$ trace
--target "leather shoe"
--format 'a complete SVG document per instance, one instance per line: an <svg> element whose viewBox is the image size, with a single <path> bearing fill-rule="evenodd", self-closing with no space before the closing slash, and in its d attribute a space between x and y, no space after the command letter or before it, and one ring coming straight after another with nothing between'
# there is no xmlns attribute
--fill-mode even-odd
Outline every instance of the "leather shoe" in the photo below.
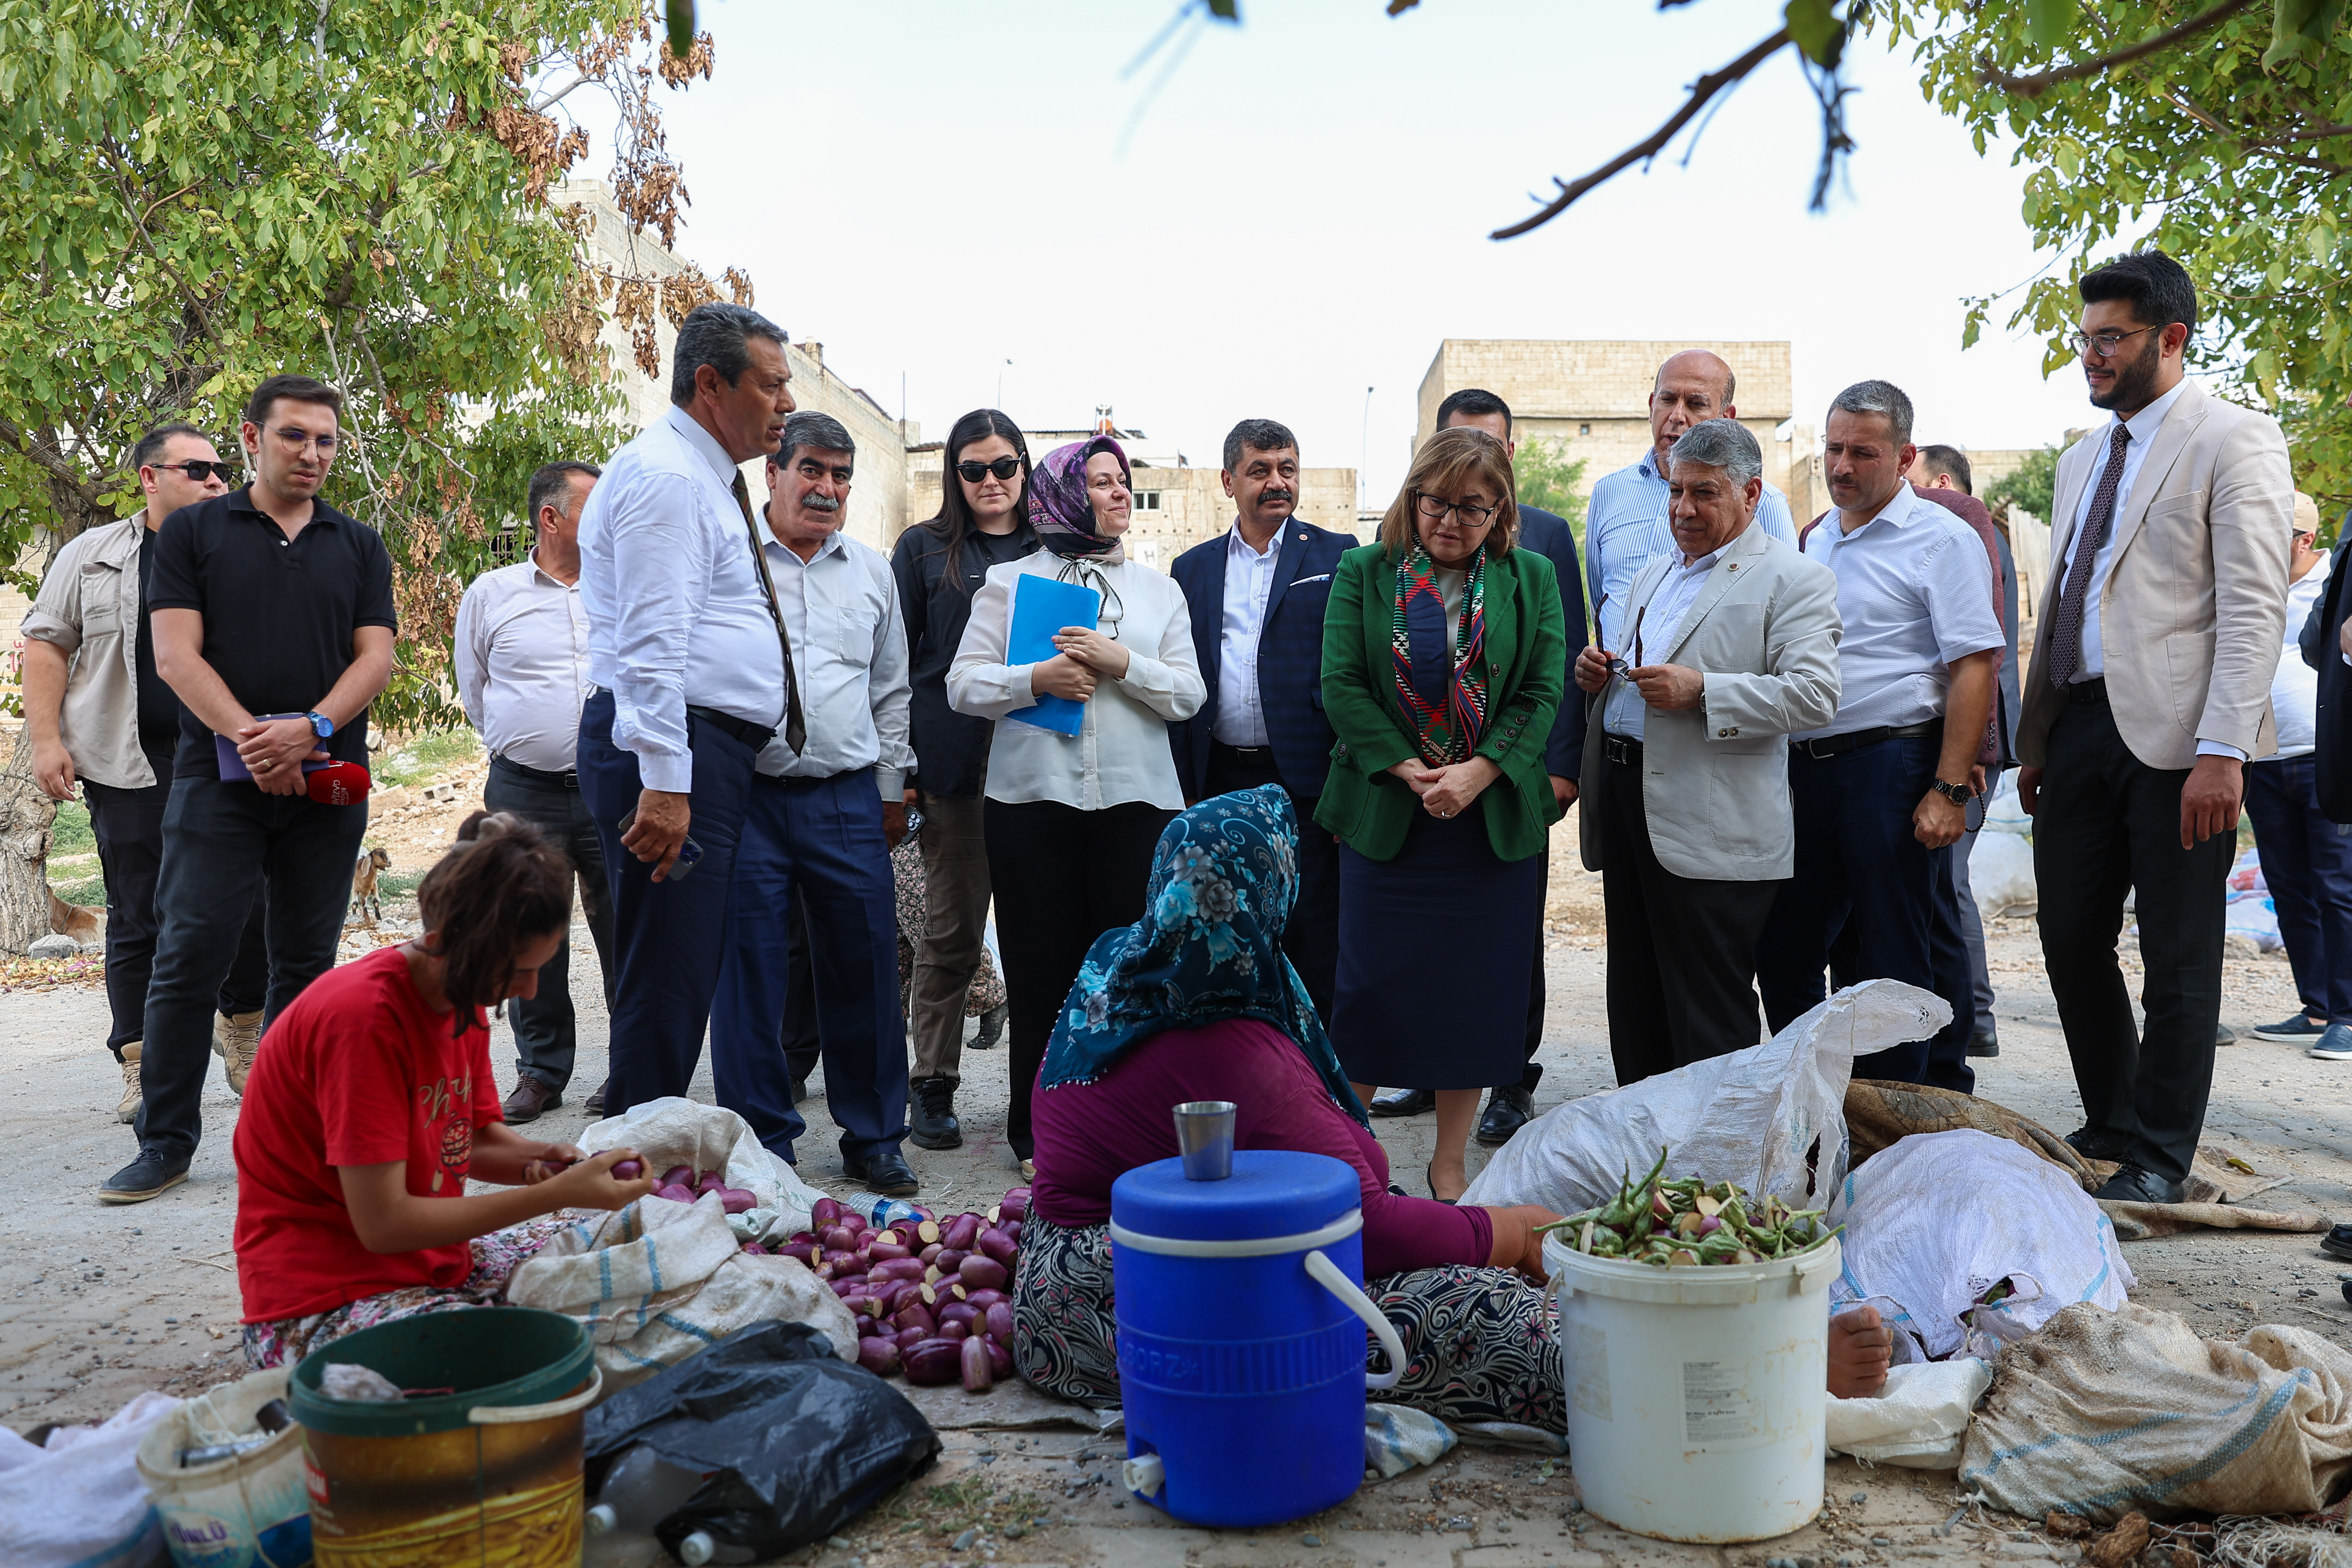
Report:
<svg viewBox="0 0 2352 1568"><path fill-rule="evenodd" d="M560 1108L563 1102L562 1097L529 1073L519 1074L517 1084L503 1103L504 1119L509 1125L525 1124L534 1121L544 1112Z"/></svg>
<svg viewBox="0 0 2352 1568"><path fill-rule="evenodd" d="M953 1110L954 1081L941 1076L914 1081L914 1112L909 1137L919 1146L931 1150L950 1150L962 1146L960 1125Z"/></svg>
<svg viewBox="0 0 2352 1568"><path fill-rule="evenodd" d="M1381 1117L1402 1117L1423 1115L1433 1110L1435 1102L1433 1091L1415 1089L1398 1089L1374 1098L1369 1110L1372 1115Z"/></svg>
<svg viewBox="0 0 2352 1568"><path fill-rule="evenodd" d="M609 1086L609 1079L598 1086L583 1104L583 1110L593 1117L603 1118L605 1114L606 1095Z"/></svg>
<svg viewBox="0 0 2352 1568"><path fill-rule="evenodd" d="M1532 1097L1528 1090L1517 1085L1497 1087L1491 1091L1487 1106L1475 1131L1476 1142L1485 1146L1501 1146L1532 1118Z"/></svg>
<svg viewBox="0 0 2352 1568"><path fill-rule="evenodd" d="M2110 1134L2086 1125L2066 1135L2063 1141L2086 1160L2113 1161L2120 1160L2124 1148L2122 1141Z"/></svg>
<svg viewBox="0 0 2352 1568"><path fill-rule="evenodd" d="M2124 1163L2111 1179L2093 1195L2100 1201L2165 1204L2177 1204L2183 1201L2184 1184L2158 1175L2130 1163Z"/></svg>
<svg viewBox="0 0 2352 1568"><path fill-rule="evenodd" d="M901 1196L916 1194L920 1184L915 1172L897 1151L884 1151L872 1155L861 1163L844 1156L845 1173L876 1194L884 1196Z"/></svg>
<svg viewBox="0 0 2352 1568"><path fill-rule="evenodd" d="M1966 1056L1974 1058L1998 1058L2000 1054L1995 1024L1988 1020L1977 1023L1966 1047Z"/></svg>
<svg viewBox="0 0 2352 1568"><path fill-rule="evenodd" d="M101 1204L122 1205L144 1202L185 1181L192 1157L186 1154L173 1155L162 1146L143 1146L135 1161L106 1180L98 1193Z"/></svg>

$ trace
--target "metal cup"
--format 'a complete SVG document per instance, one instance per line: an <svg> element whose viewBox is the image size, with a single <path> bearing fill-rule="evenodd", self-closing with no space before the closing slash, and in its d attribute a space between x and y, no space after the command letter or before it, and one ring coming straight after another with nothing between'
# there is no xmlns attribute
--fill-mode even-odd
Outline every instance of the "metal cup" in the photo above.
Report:
<svg viewBox="0 0 2352 1568"><path fill-rule="evenodd" d="M1234 1101L1209 1101L1179 1102L1172 1110L1184 1175L1193 1181L1223 1180L1231 1176L1237 1107Z"/></svg>

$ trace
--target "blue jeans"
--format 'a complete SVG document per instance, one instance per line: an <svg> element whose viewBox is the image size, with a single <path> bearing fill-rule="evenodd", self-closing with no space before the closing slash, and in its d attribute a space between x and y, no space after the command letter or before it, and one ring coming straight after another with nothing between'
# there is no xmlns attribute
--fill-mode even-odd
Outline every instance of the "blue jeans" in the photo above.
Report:
<svg viewBox="0 0 2352 1568"><path fill-rule="evenodd" d="M160 927L145 1010L142 1070L142 1104L135 1125L141 1147L161 1146L180 1159L193 1154L201 1136L200 1100L210 1061L215 999L237 956L250 911L266 896L265 930L269 968L265 1029L310 983L333 965L352 892L352 869L369 819L365 805L323 805L303 795L272 796L250 783L175 778L163 821L163 854L154 899Z"/></svg>
<svg viewBox="0 0 2352 1568"><path fill-rule="evenodd" d="M1819 760L1792 746L1790 765L1794 822L1794 876L1781 889L1757 947L1759 983L1769 1026L1777 1033L1822 1000L1831 939L1844 926L1855 945L1855 979L1891 978L1935 993L1953 1004L1954 1018L1932 1041L1906 1042L1854 1060L1853 1077L1923 1083L1972 1093L1974 1078L1964 1053L1974 1026L1973 989L1959 929L1948 847L1930 851L1914 837L1913 815L1934 776L1942 740L1929 735L1885 740L1844 755Z"/></svg>
<svg viewBox="0 0 2352 1568"><path fill-rule="evenodd" d="M908 1058L898 991L895 891L876 782L871 770L806 782L756 776L740 846L711 1024L714 1081L719 1104L741 1114L765 1146L789 1162L806 1123L791 1100L789 1067L781 1039L789 992L788 910L804 907L809 970L820 1029L827 1110L844 1131L839 1146L845 1160L861 1163L877 1153L896 1153L907 1132Z"/></svg>
<svg viewBox="0 0 2352 1568"><path fill-rule="evenodd" d="M2255 763L2248 768L2245 806L2253 824L2262 865L2305 1015L2336 1023L2352 1023L2352 837L2343 837L2319 809L2315 793L2314 757L2309 755Z"/></svg>

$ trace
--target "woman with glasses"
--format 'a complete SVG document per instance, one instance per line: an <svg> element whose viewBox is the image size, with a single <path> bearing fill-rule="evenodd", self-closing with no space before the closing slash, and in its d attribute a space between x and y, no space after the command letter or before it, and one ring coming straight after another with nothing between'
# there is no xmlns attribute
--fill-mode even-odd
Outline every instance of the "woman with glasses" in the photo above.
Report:
<svg viewBox="0 0 2352 1568"><path fill-rule="evenodd" d="M1564 689L1567 644L1553 567L1541 554L1514 549L1517 520L1512 468L1505 447L1486 432L1461 426L1440 432L1423 447L1373 544L1342 555L1326 612L1321 689L1339 743L1316 819L1341 837L1339 954L1331 1034L1359 1097L1368 1104L1381 1084L1435 1089L1438 1146L1427 1176L1432 1195L1451 1202L1466 1187L1465 1143L1484 1090L1521 1079L1528 983L1541 920L1548 827L1560 816L1544 767L1544 746Z"/></svg>
<svg viewBox="0 0 2352 1568"><path fill-rule="evenodd" d="M939 515L902 535L893 553L893 569L909 647L911 740L918 765L908 805L920 804L924 821L919 837L927 916L911 980L908 1008L914 1041L911 1139L924 1149L952 1149L962 1143L952 1100L959 1082L964 1016L984 952L983 937L992 891L983 837L982 795L992 725L950 709L947 674L970 619L975 595L992 568L1020 560L1038 547L1026 514L1031 463L1020 429L1003 412L980 408L958 419L946 439ZM1001 1013L984 1023L976 1047L992 1044L1003 1024Z"/></svg>
<svg viewBox="0 0 2352 1568"><path fill-rule="evenodd" d="M1120 543L1133 508L1129 464L1118 441L1106 434L1055 449L1031 478L1028 514L1043 548L1021 560L989 568L946 681L953 710L995 724L986 765L984 832L1010 1013L1011 1104L1006 1135L1025 1174L1032 1174L1031 1091L1057 1011L1095 938L1139 917L1155 839L1183 802L1165 725L1192 717L1205 700L1185 599L1172 578L1129 561ZM1081 584L1099 595L1095 623L1064 626L1052 639L1052 658L1015 664L1008 650L1019 584L1031 575ZM1045 694L1083 705L1076 735L1029 721Z"/></svg>

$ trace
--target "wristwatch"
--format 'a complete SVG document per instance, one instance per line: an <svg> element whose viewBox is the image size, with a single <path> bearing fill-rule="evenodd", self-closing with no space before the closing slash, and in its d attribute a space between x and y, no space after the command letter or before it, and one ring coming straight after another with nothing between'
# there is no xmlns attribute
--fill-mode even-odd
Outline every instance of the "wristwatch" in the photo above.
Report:
<svg viewBox="0 0 2352 1568"><path fill-rule="evenodd" d="M322 740L332 737L335 728L333 721L322 713L314 710L309 712L306 716L317 737Z"/></svg>
<svg viewBox="0 0 2352 1568"><path fill-rule="evenodd" d="M1955 804L1965 808L1973 797L1972 792L1967 784L1950 784L1938 779L1931 781L1932 788Z"/></svg>

